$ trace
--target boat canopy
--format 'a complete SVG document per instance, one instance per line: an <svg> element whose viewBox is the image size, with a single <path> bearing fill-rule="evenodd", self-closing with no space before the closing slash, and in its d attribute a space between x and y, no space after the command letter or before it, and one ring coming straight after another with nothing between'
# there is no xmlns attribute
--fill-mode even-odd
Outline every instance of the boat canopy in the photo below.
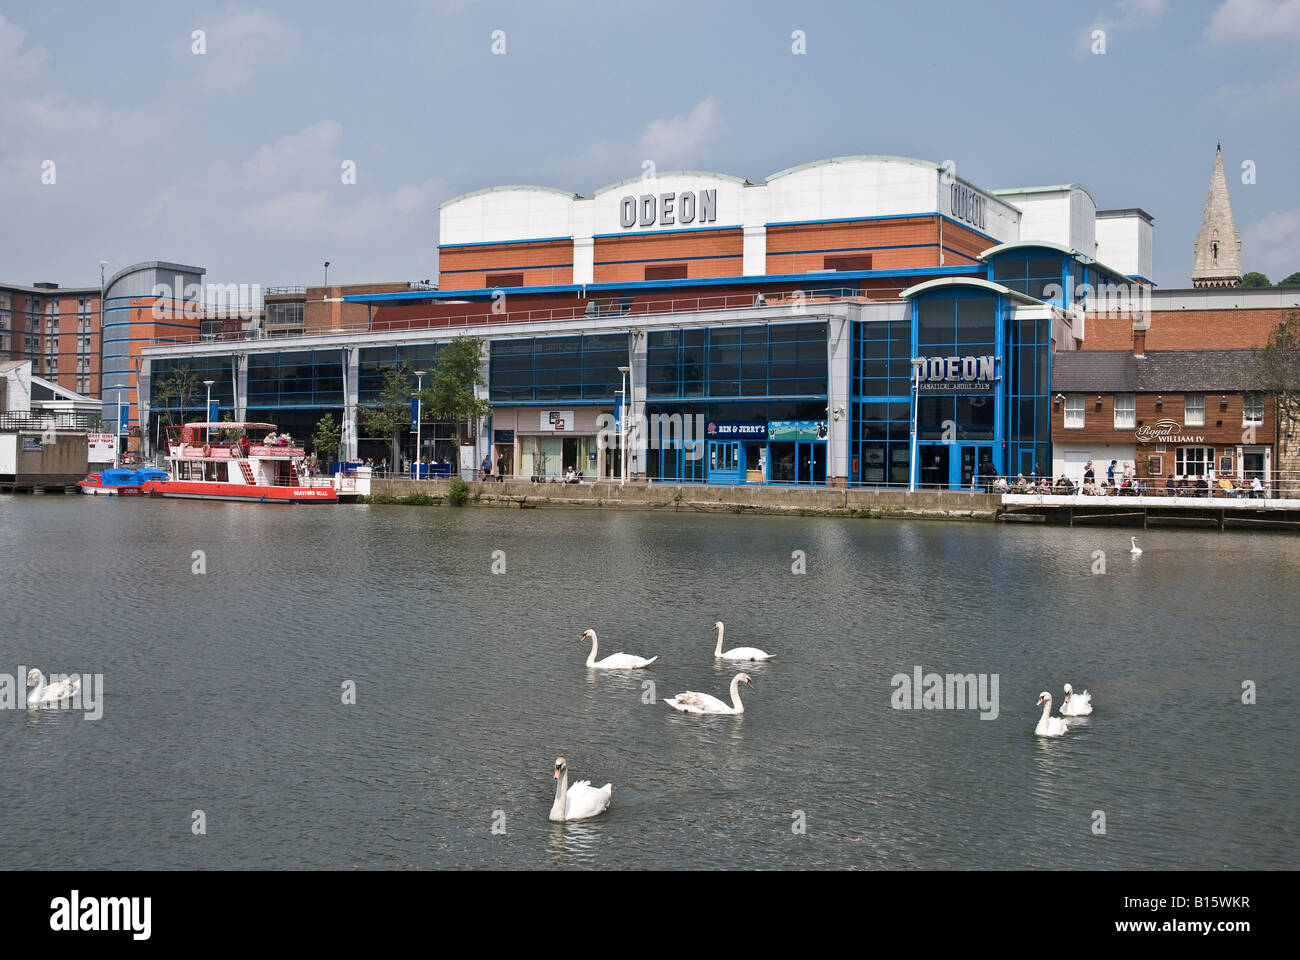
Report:
<svg viewBox="0 0 1300 960"><path fill-rule="evenodd" d="M276 428L274 424L262 422L221 421L223 422L200 422L186 423L181 430L181 442L192 443L195 439L195 431L205 429L214 429L221 430L236 429L241 431L266 429L273 432Z"/></svg>

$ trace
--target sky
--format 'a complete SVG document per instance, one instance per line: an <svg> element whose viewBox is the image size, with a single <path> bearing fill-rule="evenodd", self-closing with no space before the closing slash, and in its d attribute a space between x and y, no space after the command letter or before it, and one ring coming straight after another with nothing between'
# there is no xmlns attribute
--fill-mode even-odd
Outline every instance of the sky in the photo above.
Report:
<svg viewBox="0 0 1300 960"><path fill-rule="evenodd" d="M991 4L658 0L652 4L590 0L205 3L134 1L122 4L0 1L0 282L97 286L101 259L115 269L153 259L206 266L208 283L319 284L327 259L334 284L436 279L438 204L470 190L505 184L553 185L586 196L643 168L719 171L758 181L782 169L830 156L885 154L953 162L957 174L987 189L1076 182L1088 187L1101 209L1141 207L1154 217L1154 280L1163 288L1187 287L1217 141L1222 141L1233 210L1243 243L1243 267L1279 279L1300 269L1300 0L1014 0Z"/></svg>

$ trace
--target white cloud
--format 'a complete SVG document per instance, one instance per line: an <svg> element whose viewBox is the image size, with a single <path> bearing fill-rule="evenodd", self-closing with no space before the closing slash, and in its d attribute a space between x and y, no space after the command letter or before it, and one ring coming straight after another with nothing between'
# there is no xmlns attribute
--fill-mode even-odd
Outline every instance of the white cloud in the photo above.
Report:
<svg viewBox="0 0 1300 960"><path fill-rule="evenodd" d="M1163 18L1168 6L1167 0L1116 0L1108 8L1097 15L1088 26L1081 31L1079 39L1079 50L1084 53L1091 52L1094 31L1100 30L1106 32L1108 47L1113 33L1137 32L1157 25Z"/></svg>
<svg viewBox="0 0 1300 960"><path fill-rule="evenodd" d="M247 185L260 185L279 182L299 182L309 169L321 174L332 166L334 171L339 171L341 161L336 159L343 132L343 126L336 121L320 121L278 139L273 143L259 147L252 156L241 165L241 174Z"/></svg>
<svg viewBox="0 0 1300 960"><path fill-rule="evenodd" d="M1229 111L1236 116L1270 115L1275 111L1300 102L1300 72L1257 83L1224 85L1217 88L1210 95L1207 105L1210 109L1218 111Z"/></svg>
<svg viewBox="0 0 1300 960"><path fill-rule="evenodd" d="M1300 0L1225 0L1215 11L1205 29L1205 40L1212 42L1230 42L1248 40L1279 40L1300 43Z"/></svg>
<svg viewBox="0 0 1300 960"><path fill-rule="evenodd" d="M605 176L625 177L641 175L643 161L652 161L659 172L682 168L698 169L706 164L707 151L720 135L722 124L718 99L711 95L701 100L687 114L651 120L635 141L625 145L603 140L590 146L584 154L585 165L598 177Z"/></svg>
<svg viewBox="0 0 1300 960"><path fill-rule="evenodd" d="M1274 283L1300 270L1300 205L1291 209L1274 211L1244 227L1242 231L1242 270L1263 272Z"/></svg>
<svg viewBox="0 0 1300 960"><path fill-rule="evenodd" d="M297 30L262 9L242 10L233 8L215 19L200 19L194 27L205 32L205 54L199 55L191 53L191 41L186 37L185 56L192 57L196 63L202 87L213 92L233 92L250 85L259 69L284 61L296 53L301 39Z"/></svg>
<svg viewBox="0 0 1300 960"><path fill-rule="evenodd" d="M27 31L8 20L4 15L0 13L0 87L9 84L17 85L33 79L41 72L45 58L44 50L40 46L22 50Z"/></svg>

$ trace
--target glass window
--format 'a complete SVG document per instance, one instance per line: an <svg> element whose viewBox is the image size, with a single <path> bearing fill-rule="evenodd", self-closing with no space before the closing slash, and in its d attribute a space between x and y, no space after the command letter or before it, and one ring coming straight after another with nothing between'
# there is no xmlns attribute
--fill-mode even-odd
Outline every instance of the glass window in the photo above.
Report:
<svg viewBox="0 0 1300 960"><path fill-rule="evenodd" d="M1065 401L1064 422L1064 427L1068 429L1082 429L1084 425L1084 395L1074 394L1066 397Z"/></svg>
<svg viewBox="0 0 1300 960"><path fill-rule="evenodd" d="M1135 429L1135 396L1131 394L1115 394L1114 427L1118 429Z"/></svg>
<svg viewBox="0 0 1300 960"><path fill-rule="evenodd" d="M1186 394L1185 399L1185 406L1184 425L1189 426L1204 426L1205 420L1205 394Z"/></svg>
<svg viewBox="0 0 1300 960"><path fill-rule="evenodd" d="M1180 476L1205 476L1214 466L1214 447L1178 447L1176 451L1175 473Z"/></svg>
<svg viewBox="0 0 1300 960"><path fill-rule="evenodd" d="M1251 393L1243 395L1243 425L1262 425L1264 416L1264 396L1259 393Z"/></svg>

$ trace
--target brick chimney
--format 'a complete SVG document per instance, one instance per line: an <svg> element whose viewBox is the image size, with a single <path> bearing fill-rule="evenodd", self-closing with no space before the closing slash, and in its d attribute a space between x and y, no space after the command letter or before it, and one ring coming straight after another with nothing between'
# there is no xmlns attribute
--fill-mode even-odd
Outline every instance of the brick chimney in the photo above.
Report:
<svg viewBox="0 0 1300 960"><path fill-rule="evenodd" d="M1149 321L1144 317L1140 316L1133 324L1132 342L1133 346L1133 353L1136 358L1144 358L1145 352L1145 335L1149 327Z"/></svg>

